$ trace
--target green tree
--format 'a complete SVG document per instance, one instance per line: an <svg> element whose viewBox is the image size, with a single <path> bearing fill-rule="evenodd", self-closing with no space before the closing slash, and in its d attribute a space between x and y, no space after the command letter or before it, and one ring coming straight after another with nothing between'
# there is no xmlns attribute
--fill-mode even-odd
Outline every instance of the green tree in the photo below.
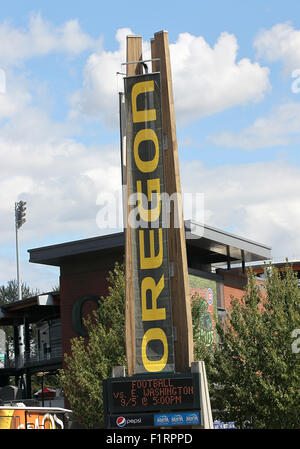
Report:
<svg viewBox="0 0 300 449"><path fill-rule="evenodd" d="M232 299L230 312L227 318L225 328L217 324L217 329L221 343L215 350L213 361L209 369L209 381L217 387L211 392L213 400L213 408L219 410L218 417L227 421L234 421L241 427L245 427L246 422L251 428L299 428L300 422L300 363L299 355L292 351L293 340L292 335L294 329L300 328L300 297L297 277L288 264L283 272L270 265L266 271L267 275L265 286L261 288L256 282L254 273L250 271L248 277L248 285L242 300Z"/></svg>
<svg viewBox="0 0 300 449"><path fill-rule="evenodd" d="M111 376L112 367L126 365L125 346L125 282L124 267L116 264L113 272L109 273L108 281L110 285L107 296L100 299L100 307L84 320L84 324L88 332L87 342L83 337L76 337L71 340L71 354L65 354L65 369L60 371L61 384L68 399L71 407L80 422L89 428L100 425L103 419L102 384L102 380Z"/></svg>
<svg viewBox="0 0 300 449"><path fill-rule="evenodd" d="M7 285L4 285L0 286L0 306L3 305L8 304L10 303L18 300L18 285L16 280L11 280L7 282ZM38 290L32 290L26 283L22 283L21 285L22 299L28 298L28 297L36 295L39 293Z"/></svg>

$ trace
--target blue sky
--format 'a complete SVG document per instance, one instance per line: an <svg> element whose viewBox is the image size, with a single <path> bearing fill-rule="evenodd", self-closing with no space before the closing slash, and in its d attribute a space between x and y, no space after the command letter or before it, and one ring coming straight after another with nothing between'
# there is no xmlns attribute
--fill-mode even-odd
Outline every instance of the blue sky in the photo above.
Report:
<svg viewBox="0 0 300 449"><path fill-rule="evenodd" d="M156 31L167 30L169 34L182 189L187 194L203 193L204 209L197 218L208 224L270 246L275 260L300 258L300 209L299 204L300 178L299 156L300 130L300 68L300 4L295 1L196 1L108 2L90 1L12 1L0 8L0 67L6 78L5 92L0 93L0 282L4 283L15 277L14 201L27 200L27 222L20 230L22 279L34 288L47 289L58 283L58 269L28 263L27 249L118 231L120 223L108 230L98 224L104 199L120 193L118 91L122 90L122 78L115 73L122 70L126 33L142 34L145 56L149 50L149 42ZM185 210L185 218L192 218L188 206Z"/></svg>

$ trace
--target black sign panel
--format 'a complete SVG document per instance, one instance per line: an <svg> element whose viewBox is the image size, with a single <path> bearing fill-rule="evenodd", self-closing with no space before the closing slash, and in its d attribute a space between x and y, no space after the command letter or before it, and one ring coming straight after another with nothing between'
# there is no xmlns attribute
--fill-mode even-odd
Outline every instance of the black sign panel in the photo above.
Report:
<svg viewBox="0 0 300 449"><path fill-rule="evenodd" d="M132 231L132 255L134 296L135 320L136 373L147 373L174 372L174 345L170 290L169 268L167 238L167 230L164 220L166 216L165 188L161 108L160 73L148 74L125 78L126 132L127 149L130 178L129 192L131 209L128 217L129 225Z"/></svg>
<svg viewBox="0 0 300 449"><path fill-rule="evenodd" d="M200 406L200 399L199 376L197 373L183 375L175 374L174 375L152 376L148 375L144 377L114 378L105 380L103 385L106 393L106 399L107 409L109 414L126 413L135 413L139 411L148 412L159 410L199 410Z"/></svg>

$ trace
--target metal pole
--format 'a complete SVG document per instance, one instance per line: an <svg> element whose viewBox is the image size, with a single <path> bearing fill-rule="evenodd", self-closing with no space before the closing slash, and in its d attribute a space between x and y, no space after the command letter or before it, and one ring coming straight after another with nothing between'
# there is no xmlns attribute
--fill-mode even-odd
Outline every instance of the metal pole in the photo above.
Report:
<svg viewBox="0 0 300 449"><path fill-rule="evenodd" d="M124 93L120 92L119 95L119 105L120 127L120 142L121 164L121 168L122 190L122 196L123 218L123 226L124 232L127 225L126 220L127 222L127 201L126 166L126 120L125 101L125 97Z"/></svg>
<svg viewBox="0 0 300 449"><path fill-rule="evenodd" d="M231 263L230 252L230 248L227 244L226 250L227 248L227 270L230 270L231 268Z"/></svg>
<svg viewBox="0 0 300 449"><path fill-rule="evenodd" d="M18 300L22 300L22 295L20 277L20 271L19 252L19 245L18 230L18 226L16 218L15 220L16 238L16 251L17 269L17 276L18 294ZM17 207L17 203L15 203L15 215L16 213Z"/></svg>
<svg viewBox="0 0 300 449"><path fill-rule="evenodd" d="M16 248L17 270L17 276L18 296L18 300L21 301L22 299L21 279L20 278L20 268L19 247L18 225L16 217L17 211L17 207L18 203L15 203L15 217L16 239ZM17 362L17 367L19 367L23 365L24 343L23 329L23 325L20 325L18 329L18 333L19 353L19 360L15 361Z"/></svg>
<svg viewBox="0 0 300 449"><path fill-rule="evenodd" d="M241 250L242 264L242 273L245 274L245 255L244 250Z"/></svg>
<svg viewBox="0 0 300 449"><path fill-rule="evenodd" d="M43 372L42 379L42 407L44 407L44 374Z"/></svg>

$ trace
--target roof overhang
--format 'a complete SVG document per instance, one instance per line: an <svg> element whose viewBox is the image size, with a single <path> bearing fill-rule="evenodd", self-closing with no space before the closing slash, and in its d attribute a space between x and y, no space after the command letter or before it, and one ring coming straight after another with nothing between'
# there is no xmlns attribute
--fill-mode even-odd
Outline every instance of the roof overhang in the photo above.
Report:
<svg viewBox="0 0 300 449"><path fill-rule="evenodd" d="M0 306L0 325L14 325L23 324L24 320L24 316L30 317L30 322L36 322L45 317L50 315L59 313L60 307L60 296L58 292L51 293L47 293L27 298L19 301L16 301Z"/></svg>
<svg viewBox="0 0 300 449"><path fill-rule="evenodd" d="M193 220L185 221L186 239L187 247L193 248L196 251L206 252L207 264L220 265L230 261L230 263L235 263L261 261L270 259L271 255L271 247L212 227L211 226L203 225Z"/></svg>
<svg viewBox="0 0 300 449"><path fill-rule="evenodd" d="M271 258L271 248L267 246L206 225L203 225L193 220L187 220L185 223L185 230L187 253L191 255L202 259L203 264L225 264L229 259L232 263L261 261L266 260ZM104 255L114 251L124 253L125 243L125 234L122 232L102 236L32 249L28 249L30 262L48 265L60 266L67 261L75 257L79 257L93 255Z"/></svg>
<svg viewBox="0 0 300 449"><path fill-rule="evenodd" d="M74 257L98 253L104 253L107 251L120 250L124 250L125 242L124 232L120 233L117 233L70 242L38 248L28 250L30 256L29 259L30 262L48 265L60 266L67 260Z"/></svg>

